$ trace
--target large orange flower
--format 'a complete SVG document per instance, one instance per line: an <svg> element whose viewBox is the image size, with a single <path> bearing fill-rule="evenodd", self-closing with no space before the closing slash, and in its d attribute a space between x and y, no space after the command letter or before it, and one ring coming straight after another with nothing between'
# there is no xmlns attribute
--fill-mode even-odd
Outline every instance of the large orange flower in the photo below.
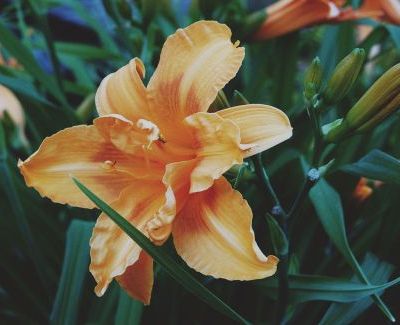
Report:
<svg viewBox="0 0 400 325"><path fill-rule="evenodd" d="M340 13L339 7L343 5L345 1L343 0L280 0L265 9L267 16L266 20L260 27L253 37L258 40L268 39L286 34L302 28L321 23L328 22L333 18L338 17Z"/></svg>
<svg viewBox="0 0 400 325"><path fill-rule="evenodd" d="M227 26L211 21L201 21L179 30L167 39L163 47L159 64L147 87L141 82L145 72L142 62L137 58L103 80L96 94L96 106L100 116L91 126L81 125L63 130L44 140L38 151L19 166L27 184L36 188L40 194L57 202L91 209L94 205L78 190L70 179L73 174L158 245L162 244L172 234L177 251L187 264L203 274L231 280L248 280L266 277L275 273L278 259L273 256L265 257L256 244L251 226L252 213L247 203L222 175L233 165L242 163L243 159L267 149L289 138L293 133L287 116L279 110L265 105L246 105L229 108L215 113L206 112L220 89L235 76L244 57L244 49L230 41L231 31ZM91 240L91 261L90 270L97 282L95 293L101 297L114 277L131 296L146 303L150 301L153 279L153 261L148 255L105 215L101 214L94 228Z"/></svg>
<svg viewBox="0 0 400 325"><path fill-rule="evenodd" d="M346 8L341 14L338 19L340 21L365 18L371 18L377 20L399 25L400 23L400 4L399 0L364 0L360 8L356 9L350 8Z"/></svg>

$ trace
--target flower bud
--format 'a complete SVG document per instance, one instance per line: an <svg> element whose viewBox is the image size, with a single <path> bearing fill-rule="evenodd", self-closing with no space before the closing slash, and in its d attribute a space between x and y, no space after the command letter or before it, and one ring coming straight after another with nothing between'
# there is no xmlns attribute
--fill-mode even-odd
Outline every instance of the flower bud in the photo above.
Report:
<svg viewBox="0 0 400 325"><path fill-rule="evenodd" d="M304 96L307 100L311 100L319 91L321 85L323 72L320 60L318 57L316 57L306 71L304 79Z"/></svg>
<svg viewBox="0 0 400 325"><path fill-rule="evenodd" d="M327 85L324 95L325 101L328 103L334 103L340 101L350 91L354 84L360 72L364 62L365 56L365 51L362 49L356 48L339 63L336 67Z"/></svg>
<svg viewBox="0 0 400 325"><path fill-rule="evenodd" d="M400 62L384 73L367 91L349 111L341 123L337 126L332 128L327 135L327 140L331 142L336 142L354 133L359 133L364 132L374 127L397 109L400 105Z"/></svg>

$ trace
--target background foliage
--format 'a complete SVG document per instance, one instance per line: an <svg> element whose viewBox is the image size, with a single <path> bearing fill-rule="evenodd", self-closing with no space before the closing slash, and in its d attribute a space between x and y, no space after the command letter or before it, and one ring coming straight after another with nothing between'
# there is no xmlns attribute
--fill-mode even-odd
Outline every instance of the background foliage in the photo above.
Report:
<svg viewBox="0 0 400 325"><path fill-rule="evenodd" d="M310 168L314 148L312 127L303 100L303 81L305 70L315 56L319 55L324 71L324 79L328 80L336 64L356 47L364 48L367 55L362 74L349 94L322 115L323 124L342 117L373 82L386 70L400 60L400 27L365 20L365 24L373 26L373 32L362 42L357 41L357 22L318 26L264 42L253 43L250 36L258 18L251 14L269 1L209 1L149 0L137 1L18 0L0 2L0 52L6 59L16 58L18 66L0 65L0 83L13 90L24 106L28 144L23 142L7 116L3 116L0 131L0 317L1 323L106 324L201 324L209 322L230 323L235 319L243 322L243 318L253 323L272 323L283 302L277 275L265 280L246 282L231 282L204 277L187 268L176 256L171 244L156 253L160 255L156 268L156 280L151 306L145 307L131 299L115 284L102 299L93 294L94 281L88 271L89 257L88 242L98 211L77 209L52 203L25 186L17 168L17 160L25 158L39 146L43 138L71 125L90 122L95 115L94 94L102 78L128 62L134 56L140 57L146 66L147 78L153 74L164 39L178 28L204 18L227 23L233 30L233 39L240 39L246 48L246 58L238 75L224 90L231 105L244 101L243 96L253 103L266 103L283 109L289 116L295 133L290 140L262 155L261 161L247 161L243 168L230 171L228 175L253 207L256 238L263 250L284 257L290 252L287 262L289 292L284 320L304 324L385 323L386 316L373 302L371 294L379 294L394 316L400 315L399 290L396 286L400 263L398 249L400 243L399 196L400 175L399 114L395 114L370 132L347 139L326 156L325 163L335 158L324 170L324 178L315 185L299 211L289 220L287 229L289 244L275 217L268 214L276 202L266 193L260 175L253 168L265 167L284 208L289 209L303 186ZM356 200L353 193L361 176L383 181L365 201ZM213 104L219 108L227 103L220 100ZM360 274L369 280L360 282ZM374 297L382 309L384 304ZM218 297L213 296L202 284Z"/></svg>

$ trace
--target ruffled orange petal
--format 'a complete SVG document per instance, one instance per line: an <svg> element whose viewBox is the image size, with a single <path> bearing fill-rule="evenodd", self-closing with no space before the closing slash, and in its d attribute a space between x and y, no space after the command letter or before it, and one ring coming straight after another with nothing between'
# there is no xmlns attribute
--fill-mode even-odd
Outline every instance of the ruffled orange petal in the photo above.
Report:
<svg viewBox="0 0 400 325"><path fill-rule="evenodd" d="M199 21L183 29L179 29L175 34L169 36L162 49L160 60L159 64L148 85L150 108L152 112L152 119L159 126L166 141L173 140L179 143L186 143L190 142L182 131L177 127L185 117L197 112L206 111L215 98L219 90L231 79L236 75L244 57L244 49L231 42L231 31L227 26L213 21Z"/></svg>
<svg viewBox="0 0 400 325"><path fill-rule="evenodd" d="M98 296L103 295L112 279L123 274L127 268L137 262L141 249L131 238L108 217L104 214L101 214L98 219L93 231L92 237L90 241L91 252L90 250L91 259L90 270L97 283L95 291ZM165 187L161 182L137 181L123 191L118 200L111 204L113 208L147 236L147 223L159 213L165 213L164 206L166 202L165 195ZM166 218L173 218L173 216L163 216ZM174 213L173 209L169 211Z"/></svg>
<svg viewBox="0 0 400 325"><path fill-rule="evenodd" d="M322 0L317 0L313 1L307 0L281 0L271 5L266 8L267 18L253 37L258 40L267 39L283 35L308 26L326 21L338 16L340 13L339 9L334 1Z"/></svg>
<svg viewBox="0 0 400 325"><path fill-rule="evenodd" d="M46 196L55 202L79 207L90 208L94 207L93 203L81 192L71 180L71 175L77 178L107 202L114 202L119 196L120 192L134 180L139 178L161 180L164 170L164 165L147 157L152 152L144 150L148 145L151 138L147 129L140 129L131 122L115 116L97 118L92 126L81 125L65 129L45 139L39 148L33 155L23 162L19 161L19 167L28 186L34 187L42 196ZM139 136L132 141L132 136L141 133L141 138ZM137 138L142 139L144 143L138 142Z"/></svg>
<svg viewBox="0 0 400 325"><path fill-rule="evenodd" d="M222 278L230 280L250 280L263 278L274 274L277 267L278 259L273 256L265 257L256 244L252 227L252 213L250 208L239 192L235 191L224 178L219 178L212 187L206 191L190 195L184 207L175 219L172 232L176 249L178 253L190 267L206 275L210 275L216 278Z"/></svg>
<svg viewBox="0 0 400 325"><path fill-rule="evenodd" d="M214 113L204 113L200 112L187 117L185 121L193 133L197 148L197 155L195 159L196 163L190 177L190 193L199 192L211 187L215 179L217 179L233 165L242 163L244 150L247 150L249 146L241 146L240 131L237 125L228 119L224 119ZM192 164L192 162L187 163Z"/></svg>
<svg viewBox="0 0 400 325"><path fill-rule="evenodd" d="M248 105L243 105L222 110L217 113L218 115L235 123L240 128L240 143L243 145L248 145L249 149L244 152L244 157L248 157L268 149L286 140L292 136L292 128L289 120L285 113L280 110L270 106L254 104L250 104Z"/></svg>
<svg viewBox="0 0 400 325"><path fill-rule="evenodd" d="M153 271L153 259L144 251L142 251L137 262L132 265L128 267L122 275L117 277L116 279L120 285L131 297L140 301L146 305L150 305L151 294L154 280Z"/></svg>
<svg viewBox="0 0 400 325"><path fill-rule="evenodd" d="M395 24L400 25L400 2L397 0L380 0L381 4L383 11L384 11L388 21L391 23Z"/></svg>
<svg viewBox="0 0 400 325"><path fill-rule="evenodd" d="M119 114L132 121L142 118L148 118L147 92L142 80L145 74L145 69L141 60L137 58L133 58L129 63L113 73L104 78L97 91L95 99L97 110L100 116L112 114Z"/></svg>

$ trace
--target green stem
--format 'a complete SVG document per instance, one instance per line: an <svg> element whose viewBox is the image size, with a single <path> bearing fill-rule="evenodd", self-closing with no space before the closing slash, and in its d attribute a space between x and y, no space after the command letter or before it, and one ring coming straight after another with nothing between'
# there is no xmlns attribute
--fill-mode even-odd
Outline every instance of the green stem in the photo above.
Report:
<svg viewBox="0 0 400 325"><path fill-rule="evenodd" d="M287 234L287 221L286 223L287 216L271 183L270 179L266 170L262 162L262 158L261 153L252 158L254 163L256 173L259 179L262 180L262 183L267 193L273 198L274 206L271 212L277 219L278 222L286 236ZM289 294L288 277L288 255L287 254L279 256L280 260L278 270L278 281L279 285L277 306L274 324L281 324L286 312L288 301Z"/></svg>
<svg viewBox="0 0 400 325"><path fill-rule="evenodd" d="M243 164L239 167L239 170L237 176L233 185L233 188L236 189L238 188L240 181L244 173L246 167L245 163Z"/></svg>
<svg viewBox="0 0 400 325"><path fill-rule="evenodd" d="M254 158L253 156L253 162L255 166L255 170L258 177L261 180L264 187L267 193L271 196L274 203L274 206L271 212L274 216L276 216L280 217L279 219L285 219L286 217L286 213L283 208L281 204L277 195L274 190L267 172L262 162L262 158L261 154L257 154ZM281 225L282 221L283 220L277 220Z"/></svg>
<svg viewBox="0 0 400 325"><path fill-rule="evenodd" d="M279 256L280 260L278 270L277 269L278 275L278 280L279 284L278 291L278 297L277 308L275 316L274 323L278 325L282 324L284 319L288 303L289 297L289 292L288 269L288 254Z"/></svg>

